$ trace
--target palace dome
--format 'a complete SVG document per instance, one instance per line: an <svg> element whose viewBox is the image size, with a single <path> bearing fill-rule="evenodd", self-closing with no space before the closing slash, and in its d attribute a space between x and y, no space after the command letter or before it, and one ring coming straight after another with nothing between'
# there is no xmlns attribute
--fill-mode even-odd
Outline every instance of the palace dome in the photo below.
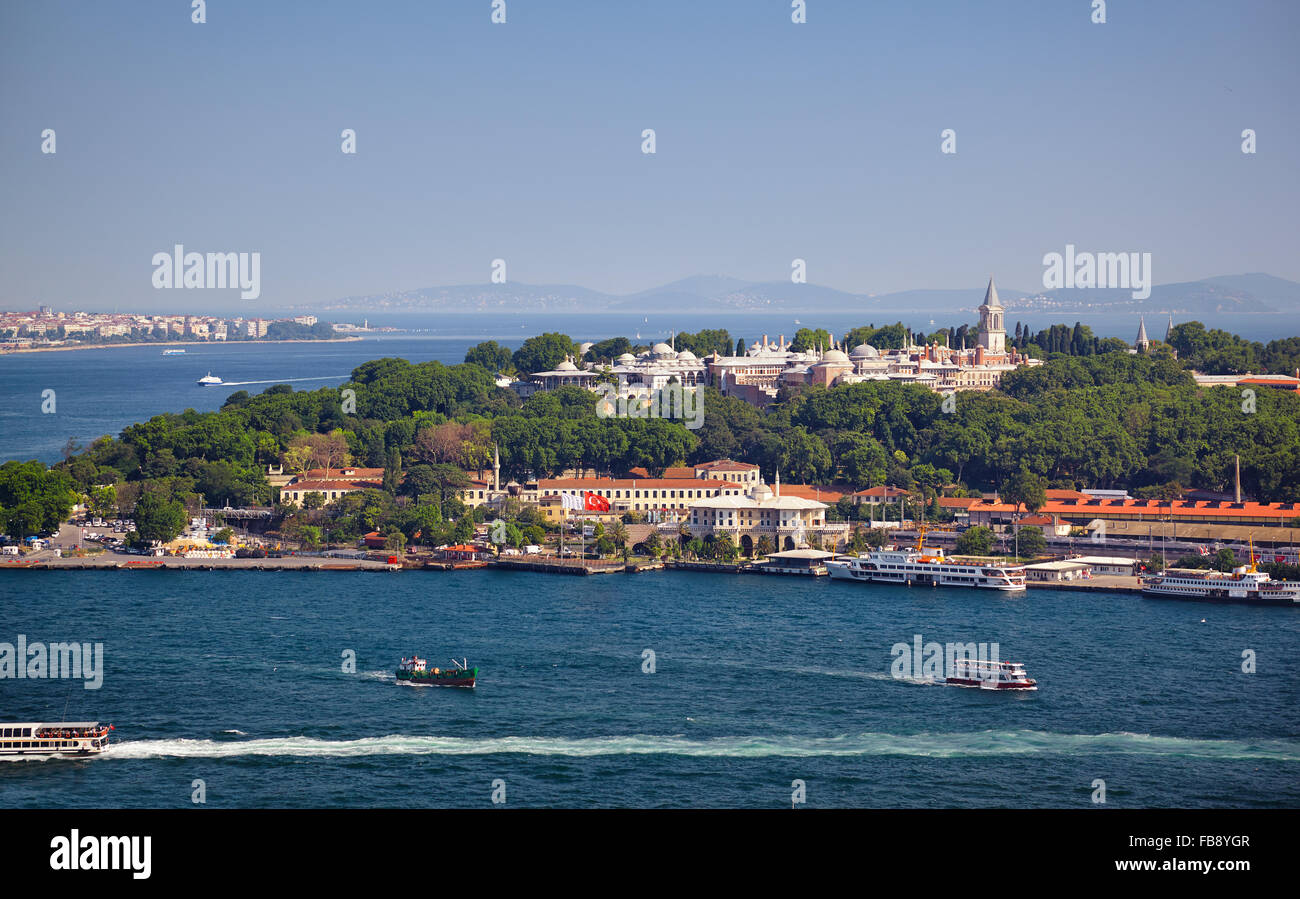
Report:
<svg viewBox="0 0 1300 899"><path fill-rule="evenodd" d="M877 358L880 354L876 348L866 343L854 347L851 353L851 358Z"/></svg>

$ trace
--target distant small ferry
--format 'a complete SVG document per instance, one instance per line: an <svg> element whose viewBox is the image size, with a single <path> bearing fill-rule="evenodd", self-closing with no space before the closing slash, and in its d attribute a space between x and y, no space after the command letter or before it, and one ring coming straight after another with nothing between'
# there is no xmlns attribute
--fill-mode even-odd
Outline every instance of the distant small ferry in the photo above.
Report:
<svg viewBox="0 0 1300 899"><path fill-rule="evenodd" d="M205 386L213 386L222 384L223 382L221 378L212 375L209 371L207 375L199 379L196 383Z"/></svg>
<svg viewBox="0 0 1300 899"><path fill-rule="evenodd" d="M109 747L109 734L113 727L95 722L74 722L46 723L32 722L0 725L0 756L19 755L41 755L86 756L100 753Z"/></svg>
<svg viewBox="0 0 1300 899"><path fill-rule="evenodd" d="M409 658L402 658L396 671L396 683L401 684L419 686L475 687L478 667L469 667L466 660L452 660L453 669L429 668L426 660L414 655Z"/></svg>
<svg viewBox="0 0 1300 899"><path fill-rule="evenodd" d="M953 676L944 679L945 684L995 690L1014 690L1037 691L1037 681L1028 677L1023 664L1016 662L994 662L963 658L954 660Z"/></svg>
<svg viewBox="0 0 1300 899"><path fill-rule="evenodd" d="M182 348L178 349L166 349L162 351L162 355L165 356L185 354L186 350Z"/></svg>
<svg viewBox="0 0 1300 899"><path fill-rule="evenodd" d="M992 589L1004 592L1026 591L1025 566L991 562L949 559L939 549L930 554L924 549L924 527L914 550L887 548L860 555L851 559L827 561L825 565L832 579L924 586L947 586Z"/></svg>

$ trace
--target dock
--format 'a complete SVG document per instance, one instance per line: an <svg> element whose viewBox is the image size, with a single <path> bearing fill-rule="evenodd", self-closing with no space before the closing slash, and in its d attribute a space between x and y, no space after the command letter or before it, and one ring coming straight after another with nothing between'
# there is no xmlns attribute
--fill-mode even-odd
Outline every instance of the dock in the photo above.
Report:
<svg viewBox="0 0 1300 899"><path fill-rule="evenodd" d="M0 562L0 569L79 571L85 570L154 571L164 570L173 571L401 571L402 565L364 559L341 561L318 557L297 556L278 558L221 559L170 557L126 559L116 555L74 558L57 558L11 562Z"/></svg>
<svg viewBox="0 0 1300 899"><path fill-rule="evenodd" d="M1058 581L1054 580L1042 581L1028 580L1026 585L1029 590L1050 589L1098 594L1120 594L1141 595L1142 580L1137 576L1098 575L1087 579L1068 581Z"/></svg>
<svg viewBox="0 0 1300 899"><path fill-rule="evenodd" d="M499 569L529 571L582 576L625 572L627 566L620 560L588 560L547 556L523 556L519 557L501 557L493 562L492 566Z"/></svg>

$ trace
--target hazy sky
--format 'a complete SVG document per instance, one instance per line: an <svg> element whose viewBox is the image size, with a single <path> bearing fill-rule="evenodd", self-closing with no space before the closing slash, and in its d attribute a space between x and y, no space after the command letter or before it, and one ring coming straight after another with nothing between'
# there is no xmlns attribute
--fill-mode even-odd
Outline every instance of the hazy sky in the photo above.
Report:
<svg viewBox="0 0 1300 899"><path fill-rule="evenodd" d="M807 259L809 281L856 292L979 287L991 271L1002 285L1033 290L1041 284L1043 254L1073 243L1081 250L1151 252L1157 284L1255 270L1300 280L1296 239L1300 6L1295 0L1109 0L1106 25L1091 24L1091 0L807 0L808 24L792 25L789 0L507 0L508 24L491 24L491 0L300 2L210 0L205 24L191 24L189 0L4 2L0 11L0 307L242 308L235 291L154 291L150 258L180 242L192 251L260 251L263 296L248 309L437 285L487 282L493 258L505 258L510 279L629 293L693 274L724 274L752 280L788 279L792 258ZM57 154L41 154L41 131L56 129ZM940 153L940 132L955 129L957 154ZM357 131L357 155L340 152L344 128ZM657 154L640 152L644 128L657 130ZM1258 132L1258 154L1240 152L1245 128Z"/></svg>

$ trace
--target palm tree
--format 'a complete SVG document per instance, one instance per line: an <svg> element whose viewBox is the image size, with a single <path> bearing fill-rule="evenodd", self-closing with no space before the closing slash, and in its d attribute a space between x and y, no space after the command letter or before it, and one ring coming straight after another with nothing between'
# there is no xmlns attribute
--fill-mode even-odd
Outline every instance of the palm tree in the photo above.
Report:
<svg viewBox="0 0 1300 899"><path fill-rule="evenodd" d="M625 549L629 538L629 534L625 524L622 521L618 521L609 532L609 535L615 544Z"/></svg>

